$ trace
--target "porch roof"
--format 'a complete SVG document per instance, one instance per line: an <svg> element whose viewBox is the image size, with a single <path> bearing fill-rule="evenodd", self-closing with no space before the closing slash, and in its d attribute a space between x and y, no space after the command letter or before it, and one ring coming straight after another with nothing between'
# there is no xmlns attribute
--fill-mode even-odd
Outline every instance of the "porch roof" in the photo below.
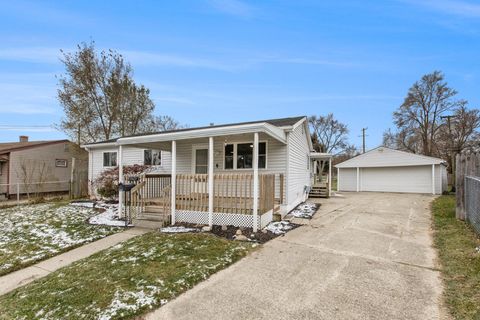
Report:
<svg viewBox="0 0 480 320"><path fill-rule="evenodd" d="M248 122L233 124L206 126L208 127L190 128L167 131L150 134L123 137L98 143L87 144L82 147L90 148L121 145L144 145L152 143L156 143L167 142L175 140L183 140L212 137L234 135L250 133L264 133L281 142L286 144L286 131L293 127L307 118L303 116L297 117Z"/></svg>

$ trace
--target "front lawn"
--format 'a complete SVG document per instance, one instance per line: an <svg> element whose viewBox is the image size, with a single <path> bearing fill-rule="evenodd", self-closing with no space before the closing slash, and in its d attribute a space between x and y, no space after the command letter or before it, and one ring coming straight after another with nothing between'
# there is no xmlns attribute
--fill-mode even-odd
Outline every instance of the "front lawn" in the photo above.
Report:
<svg viewBox="0 0 480 320"><path fill-rule="evenodd" d="M464 222L460 221L455 218L455 196L443 196L436 199L432 204L434 233L434 241L435 245L438 250L445 287L444 293L446 304L454 318L459 319L480 319L480 253L476 252L476 248L480 246L480 241L475 235L472 229Z"/></svg>
<svg viewBox="0 0 480 320"><path fill-rule="evenodd" d="M112 319L128 319L162 305L211 275L245 256L254 246L250 243L231 241L208 234L163 234L156 231L135 238L88 257L8 294L0 297L0 319Z"/></svg>
<svg viewBox="0 0 480 320"><path fill-rule="evenodd" d="M90 217L99 213L93 209L71 206L64 202L43 204L15 206L8 208L0 209L0 276L13 271L27 266L78 246L98 239L122 230L121 228L95 225L90 225L85 221Z"/></svg>

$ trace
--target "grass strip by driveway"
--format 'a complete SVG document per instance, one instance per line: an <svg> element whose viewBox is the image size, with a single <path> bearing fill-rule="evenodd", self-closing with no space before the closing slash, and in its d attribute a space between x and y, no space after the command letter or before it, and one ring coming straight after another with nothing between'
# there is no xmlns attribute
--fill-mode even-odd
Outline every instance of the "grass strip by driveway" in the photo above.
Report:
<svg viewBox="0 0 480 320"><path fill-rule="evenodd" d="M438 251L440 260L442 267L442 274L445 285L445 301L450 312L455 319L480 319L480 254L476 252L476 247L480 246L480 241L472 230L466 223L455 218L455 196L442 196L433 201L432 205L433 215L434 237L434 243Z"/></svg>
<svg viewBox="0 0 480 320"><path fill-rule="evenodd" d="M88 257L8 294L0 297L0 319L128 319L162 305L211 275L243 257L253 248L253 244L231 241L208 234L162 234L155 231L132 239Z"/></svg>
<svg viewBox="0 0 480 320"><path fill-rule="evenodd" d="M0 276L25 267L63 252L123 230L122 228L96 225L90 225L85 221L90 217L99 213L94 209L71 206L64 202L24 205L0 209Z"/></svg>

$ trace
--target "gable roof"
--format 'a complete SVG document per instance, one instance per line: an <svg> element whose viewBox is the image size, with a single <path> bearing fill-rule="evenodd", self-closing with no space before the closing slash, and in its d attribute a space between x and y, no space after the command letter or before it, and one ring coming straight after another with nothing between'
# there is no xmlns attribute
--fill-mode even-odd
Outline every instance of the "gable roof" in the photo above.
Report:
<svg viewBox="0 0 480 320"><path fill-rule="evenodd" d="M441 159L407 152L393 149L381 146L366 152L336 165L334 167L341 168L374 167L387 167L410 166L441 164L445 163L445 161Z"/></svg>
<svg viewBox="0 0 480 320"><path fill-rule="evenodd" d="M300 121L307 118L305 116L296 116L298 117L293 117L273 119L263 120L244 122L224 124L207 126L196 127L162 131L152 133L131 135L107 140L103 141L86 144L83 146L91 146L105 144L114 144L119 140L128 138L141 137L158 136L177 133L198 131L208 129L226 128L231 127L252 125L265 123L279 128L283 128L292 126L296 124Z"/></svg>
<svg viewBox="0 0 480 320"><path fill-rule="evenodd" d="M6 153L18 150L21 150L31 148L39 147L41 146L53 144L65 142L69 142L69 140L63 139L65 140L61 140L39 141L18 142L14 142L0 143L0 153Z"/></svg>

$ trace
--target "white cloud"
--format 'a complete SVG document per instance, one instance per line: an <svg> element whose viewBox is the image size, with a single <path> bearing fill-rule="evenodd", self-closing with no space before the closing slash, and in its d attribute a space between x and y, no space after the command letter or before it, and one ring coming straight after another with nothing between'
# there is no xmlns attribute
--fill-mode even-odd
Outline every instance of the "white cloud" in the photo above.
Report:
<svg viewBox="0 0 480 320"><path fill-rule="evenodd" d="M250 5L242 1L236 0L208 0L208 2L212 7L221 12L227 14L240 17L251 17L254 12L254 8Z"/></svg>
<svg viewBox="0 0 480 320"><path fill-rule="evenodd" d="M28 47L24 48L8 48L0 49L0 60L17 61L27 62L44 63L54 64L59 63L61 55L59 48L41 47Z"/></svg>
<svg viewBox="0 0 480 320"><path fill-rule="evenodd" d="M58 131L51 126L25 126L5 125L1 125L0 123L0 133L1 131L22 132L56 132Z"/></svg>
<svg viewBox="0 0 480 320"><path fill-rule="evenodd" d="M480 17L480 4L470 2L454 0L401 0L404 2L425 7L434 10L451 15L457 15L467 17Z"/></svg>

